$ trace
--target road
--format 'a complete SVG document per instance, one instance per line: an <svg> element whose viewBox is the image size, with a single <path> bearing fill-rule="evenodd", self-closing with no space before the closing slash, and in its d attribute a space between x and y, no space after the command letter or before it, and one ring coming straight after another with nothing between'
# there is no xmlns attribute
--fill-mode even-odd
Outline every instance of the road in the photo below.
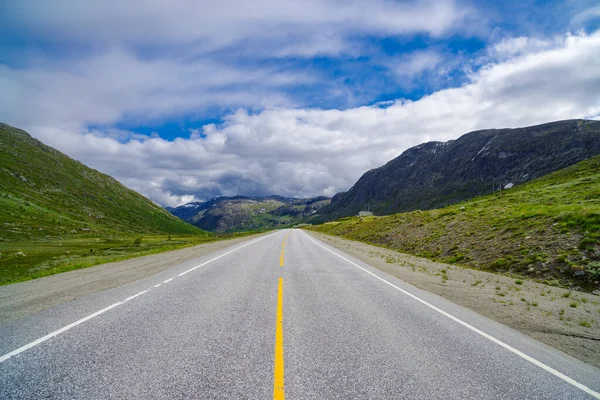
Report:
<svg viewBox="0 0 600 400"><path fill-rule="evenodd" d="M153 398L250 399L579 399L600 398L600 370L432 294L417 289L322 243L300 229L276 232L209 254L124 286L89 295L0 327L0 398L5 399L149 399Z"/></svg>

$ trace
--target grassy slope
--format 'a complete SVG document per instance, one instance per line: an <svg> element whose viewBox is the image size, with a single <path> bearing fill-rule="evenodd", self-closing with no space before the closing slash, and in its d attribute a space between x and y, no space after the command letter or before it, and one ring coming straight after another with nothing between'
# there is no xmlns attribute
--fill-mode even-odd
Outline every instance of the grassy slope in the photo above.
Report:
<svg viewBox="0 0 600 400"><path fill-rule="evenodd" d="M173 216L144 197L122 185L113 178L93 170L32 138L26 132L0 123L0 284L6 284L111 261L183 247L219 238L190 225ZM135 238L144 237L141 244L134 245Z"/></svg>
<svg viewBox="0 0 600 400"><path fill-rule="evenodd" d="M504 272L523 274L547 280L554 284L577 285L590 289L599 288L600 268L600 155L565 169L503 192L502 196L487 196L440 209L397 214L383 217L349 218L312 227L313 230L391 248L403 252L469 267Z"/></svg>
<svg viewBox="0 0 600 400"><path fill-rule="evenodd" d="M0 209L0 240L6 241L62 236L72 233L90 230L103 235L117 234L160 233L194 234L202 231L183 222L149 200L122 185L113 178L93 170L32 138L23 131L0 123Z"/></svg>

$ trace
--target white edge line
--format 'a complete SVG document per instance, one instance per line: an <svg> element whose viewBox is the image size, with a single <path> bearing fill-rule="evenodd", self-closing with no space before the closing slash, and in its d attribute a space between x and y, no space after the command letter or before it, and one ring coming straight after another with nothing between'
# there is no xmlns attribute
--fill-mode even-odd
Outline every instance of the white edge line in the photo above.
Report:
<svg viewBox="0 0 600 400"><path fill-rule="evenodd" d="M130 300L139 296L147 292L150 289L148 289L129 297L122 301L118 302L76 321L23 346L4 355L0 356L0 364L13 356L17 355L58 335L74 327L102 314L120 305L124 304ZM178 275L181 276L211 262L221 258L226 255L281 232L277 231L271 234L252 241L225 253ZM171 278L164 282L170 281L175 278ZM156 287L160 286L160 284L155 286Z"/></svg>
<svg viewBox="0 0 600 400"><path fill-rule="evenodd" d="M194 267L190 269L179 274L178 276L182 276L199 268L207 264L223 257L240 249L250 245L274 235L278 233L280 233L280 231L278 231L274 233L252 241L234 249L220 255L212 259Z"/></svg>
<svg viewBox="0 0 600 400"><path fill-rule="evenodd" d="M68 325L47 335L21 347L11 352L0 357L0 362L3 362L11 357L29 349L68 330L108 311L111 309L123 304L123 302L117 302L105 308L87 316Z"/></svg>
<svg viewBox="0 0 600 400"><path fill-rule="evenodd" d="M124 303L137 297L147 292L148 292L149 289L140 292L136 294L126 298L122 303Z"/></svg>
<svg viewBox="0 0 600 400"><path fill-rule="evenodd" d="M511 346L473 326L448 313L407 291L402 289L368 270L351 261L334 251L322 245L316 241L306 233L302 231L310 240L319 246L374 277L396 289L406 295L416 300L452 320L460 324L474 332L495 343L535 365L550 373L575 387L583 391L597 399L600 399L600 393L597 392L567 376L547 365L533 358Z"/></svg>
<svg viewBox="0 0 600 400"><path fill-rule="evenodd" d="M163 284L165 284L173 280L175 278L171 278L167 279L164 281L163 280Z"/></svg>

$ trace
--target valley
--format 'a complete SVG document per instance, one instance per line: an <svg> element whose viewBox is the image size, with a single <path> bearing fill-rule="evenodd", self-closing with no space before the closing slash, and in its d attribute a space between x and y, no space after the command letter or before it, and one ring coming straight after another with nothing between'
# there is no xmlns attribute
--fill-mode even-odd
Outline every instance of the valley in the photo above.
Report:
<svg viewBox="0 0 600 400"><path fill-rule="evenodd" d="M279 196L253 197L239 196L232 197L218 197L206 202L191 202L175 208L168 208L169 212L187 222L204 230L220 233L252 230L279 229L289 227L309 220L318 214L319 210L331 203L331 199L324 196L309 198L287 198Z"/></svg>

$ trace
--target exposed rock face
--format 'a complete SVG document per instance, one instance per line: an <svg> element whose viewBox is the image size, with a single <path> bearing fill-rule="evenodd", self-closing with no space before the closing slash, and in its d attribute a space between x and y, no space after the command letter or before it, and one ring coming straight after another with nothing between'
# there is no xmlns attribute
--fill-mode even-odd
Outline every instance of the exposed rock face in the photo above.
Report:
<svg viewBox="0 0 600 400"><path fill-rule="evenodd" d="M437 208L491 192L494 184L497 190L519 184L571 165L600 153L600 121L569 120L516 129L490 129L468 133L453 141L425 143L409 149L382 167L366 172L349 191L335 195L330 204L319 212L326 219L333 219L356 214L367 207L377 215L421 209Z"/></svg>
<svg viewBox="0 0 600 400"><path fill-rule="evenodd" d="M206 202L198 202L190 203L174 208L168 209L171 213L186 221L206 230L217 232L226 232L246 230L270 228L289 225L300 222L315 213L324 206L329 205L330 199L326 197L318 197L306 199L285 198L280 196L254 197L237 196L233 197L219 197Z"/></svg>

